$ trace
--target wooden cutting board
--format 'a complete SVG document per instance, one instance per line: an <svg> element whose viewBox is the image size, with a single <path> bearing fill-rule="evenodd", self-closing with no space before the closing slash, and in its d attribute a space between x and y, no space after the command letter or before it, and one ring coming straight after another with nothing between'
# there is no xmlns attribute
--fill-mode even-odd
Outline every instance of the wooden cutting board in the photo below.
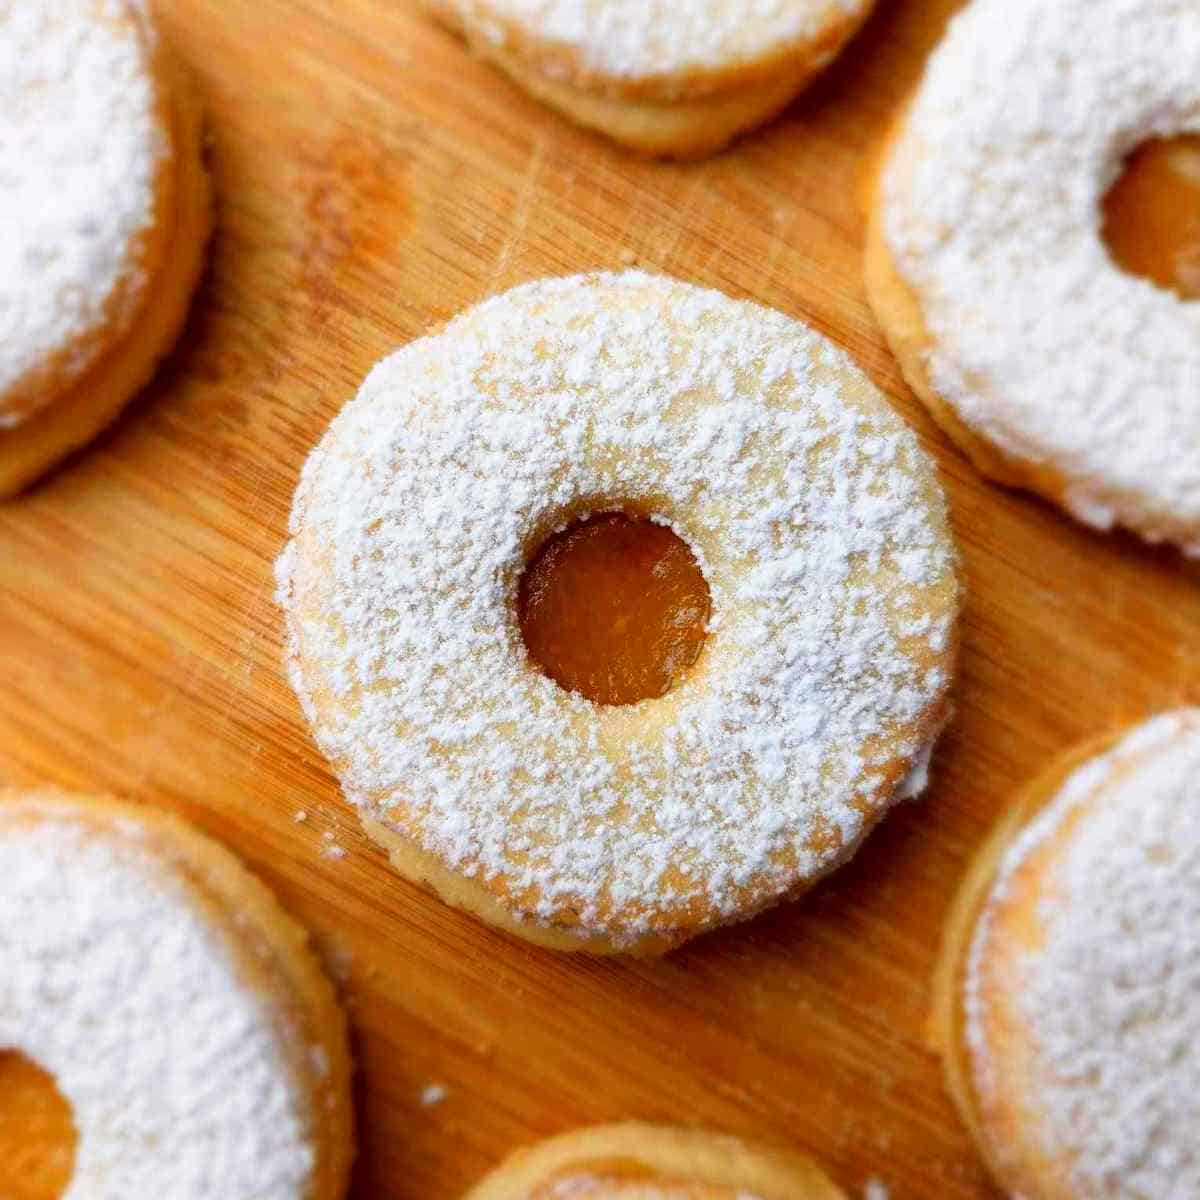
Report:
<svg viewBox="0 0 1200 1200"><path fill-rule="evenodd" d="M0 509L0 779L109 790L181 811L237 849L312 929L351 1006L359 1068L361 1150L354 1195L365 1200L451 1200L515 1145L583 1123L628 1118L697 1123L799 1146L817 1156L853 1197L875 1176L900 1200L992 1196L924 1042L930 979L944 913L967 858L1018 783L1071 743L1168 705L1200 701L1200 576L1171 553L1084 531L1038 502L985 484L906 392L863 299L858 189L862 165L954 6L949 0L889 0L835 70L776 124L708 164L674 166L639 162L549 116L400 0L171 0L160 5L168 34L198 73L211 117L211 159L221 202L211 268L179 350L147 394L104 440L23 499ZM452 911L395 877L357 829L282 677L272 574L301 460L376 359L480 298L535 276L633 264L719 288L808 320L847 348L899 405L943 467L970 588L957 718L936 758L932 791L892 815L852 864L807 899L652 963L592 961L526 948ZM326 832L350 853L340 861L321 856ZM441 1104L421 1104L429 1084L446 1088Z"/></svg>

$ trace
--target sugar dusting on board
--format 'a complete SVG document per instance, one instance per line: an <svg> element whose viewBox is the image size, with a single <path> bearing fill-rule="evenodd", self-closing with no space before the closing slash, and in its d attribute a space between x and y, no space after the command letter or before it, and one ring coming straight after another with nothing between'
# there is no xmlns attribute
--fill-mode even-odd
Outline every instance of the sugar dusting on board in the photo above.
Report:
<svg viewBox="0 0 1200 1200"><path fill-rule="evenodd" d="M96 1197L301 1200L311 1195L314 1154L303 1104L287 1063L289 1052L268 999L244 983L242 968L209 918L206 902L132 819L106 828L75 818L59 804L7 801L0 819L0 1048L14 1047L50 1073L71 1105L79 1135L73 1178L63 1200L92 1200Z"/></svg>
<svg viewBox="0 0 1200 1200"><path fill-rule="evenodd" d="M56 370L75 378L90 364L103 343L72 345L112 322L115 337L128 328L138 294L135 254L137 239L152 225L156 169L168 146L156 122L156 94L150 75L144 20L119 0L0 0L0 229L0 428L14 424L44 401L25 392L37 385L48 362L70 350L70 356L53 362ZM18 406L6 414L3 396L20 388Z"/></svg>
<svg viewBox="0 0 1200 1200"><path fill-rule="evenodd" d="M1125 738L1114 750L1082 766L1006 852L972 946L967 979L968 1040L985 1104L1007 1076L987 1037L996 988L1003 988L1006 1005L1022 1022L1034 1053L1033 1071L1020 1073L1029 1093L1015 1098L1023 1111L1037 1115L1036 1135L1056 1161L1073 1194L1188 1200L1200 1194L1200 1155L1194 1131L1200 1126L1200 846L1195 832L1200 793L1200 711L1188 710L1149 721ZM1026 894L1030 869L1038 870L1040 939L1037 953L1015 942L997 918L997 908ZM1017 970L999 979L989 968L999 957ZM1056 858L1046 867L1040 860L1051 846Z"/></svg>
<svg viewBox="0 0 1200 1200"><path fill-rule="evenodd" d="M336 840L336 834L331 831L325 831L322 836L322 843L320 853L322 857L328 860L338 861L346 857L349 851Z"/></svg>
<svg viewBox="0 0 1200 1200"><path fill-rule="evenodd" d="M888 244L904 281L915 291L933 343L927 365L934 386L969 427L1017 459L1052 467L1065 478L1065 504L1081 521L1105 529L1119 522L1154 540L1170 539L1200 554L1200 404L1200 302L1189 302L1117 269L1101 237L1101 201L1128 153L1148 137L1200 131L1200 7L1192 0L975 0L952 24L918 91L886 175L885 224Z"/></svg>
<svg viewBox="0 0 1200 1200"><path fill-rule="evenodd" d="M763 903L842 860L892 801L901 775L943 717L949 660L931 647L948 645L958 594L942 499L912 434L834 346L783 315L661 279L635 273L541 282L501 295L379 365L306 464L293 513L293 540L279 562L280 599L288 619L289 673L317 734L351 801L466 875L505 880L511 905L527 920L551 922L568 912L581 927L634 938L698 908L723 917ZM691 547L713 592L713 627L699 667L663 700L608 710L562 690L530 666L515 615L515 591L528 548L576 511L603 509L604 501L645 500Z"/></svg>
<svg viewBox="0 0 1200 1200"><path fill-rule="evenodd" d="M531 39L575 52L584 69L619 78L634 78L706 69L727 69L777 54L791 43L817 37L829 27L867 9L869 0L690 0L689 4L674 0L440 0L473 28L484 29L492 41L503 45L508 39L507 29L515 25L524 44Z"/></svg>

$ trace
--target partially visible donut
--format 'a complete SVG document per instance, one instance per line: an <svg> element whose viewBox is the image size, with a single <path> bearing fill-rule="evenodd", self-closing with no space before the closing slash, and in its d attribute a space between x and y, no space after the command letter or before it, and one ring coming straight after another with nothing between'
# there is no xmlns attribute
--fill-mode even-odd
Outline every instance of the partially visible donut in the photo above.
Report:
<svg viewBox="0 0 1200 1200"><path fill-rule="evenodd" d="M200 109L192 82L159 35L144 4L133 0L0 0L0 157L5 165L0 200L0 430L0 497L14 494L104 427L145 383L177 337L201 270L211 221L210 183L202 162Z"/></svg>
<svg viewBox="0 0 1200 1200"><path fill-rule="evenodd" d="M1103 200L1128 154L1149 139L1200 132L1200 7L1187 0L975 0L953 22L895 132L876 188L867 256L867 293L908 380L946 430L989 477L1041 493L1097 529L1117 525L1200 552L1200 303L1120 270L1103 239Z"/></svg>
<svg viewBox="0 0 1200 1200"><path fill-rule="evenodd" d="M683 4L667 0L424 0L433 13L534 96L581 124L645 154L694 159L716 152L738 135L776 116L838 53L873 9L874 0L769 0L748 9L732 0L701 0Z"/></svg>
<svg viewBox="0 0 1200 1200"><path fill-rule="evenodd" d="M1027 787L973 861L952 914L938 976L937 1030L951 1092L1005 1193L1035 1200L1183 1200L1200 1194L1200 962L1200 846L1195 833L1200 790L1200 709L1171 712L1063 758Z"/></svg>
<svg viewBox="0 0 1200 1200"><path fill-rule="evenodd" d="M354 1147L345 1020L301 928L288 918L273 897L228 851L175 818L135 806L47 790L0 792L0 1051L16 1051L52 1076L71 1109L77 1136L65 1200L172 1197L178 1200L341 1200ZM26 1172L62 1168L27 1144L21 1148ZM36 1178L16 1181L31 1195L47 1195Z"/></svg>
<svg viewBox="0 0 1200 1200"><path fill-rule="evenodd" d="M634 273L545 280L498 296L382 362L336 419L305 466L295 500L291 541L278 565L289 673L317 738L373 836L387 847L398 870L494 924L555 948L654 953L799 893L847 859L901 793L945 721L955 656L958 582L943 496L916 439L854 364L824 338L784 315L664 278ZM557 686L530 661L516 615L521 572L544 538L585 512L633 511L667 525L689 545L709 584L712 608L708 638L693 668L666 695L627 705L600 705Z"/></svg>
<svg viewBox="0 0 1200 1200"><path fill-rule="evenodd" d="M746 1200L844 1200L844 1196L809 1159L794 1152L748 1143L740 1139L693 1129L671 1128L631 1122L577 1130L515 1153L472 1189L463 1200Z"/></svg>

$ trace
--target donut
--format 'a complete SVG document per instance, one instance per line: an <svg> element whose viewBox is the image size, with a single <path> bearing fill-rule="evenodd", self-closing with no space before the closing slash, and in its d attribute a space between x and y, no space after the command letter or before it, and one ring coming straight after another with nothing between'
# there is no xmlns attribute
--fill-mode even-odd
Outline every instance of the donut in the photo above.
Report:
<svg viewBox="0 0 1200 1200"><path fill-rule="evenodd" d="M750 1144L730 1136L630 1122L577 1130L515 1153L472 1189L463 1200L612 1200L845 1200L844 1196L808 1158L789 1151Z"/></svg>
<svg viewBox="0 0 1200 1200"><path fill-rule="evenodd" d="M951 916L937 980L936 1032L952 1094L1005 1194L1034 1200L1173 1200L1200 1195L1200 1154L1195 1135L1200 1119L1200 843L1195 837L1195 814L1200 795L1200 709L1168 713L1066 756L1027 786L973 862Z"/></svg>
<svg viewBox="0 0 1200 1200"><path fill-rule="evenodd" d="M766 0L751 11L730 0L710 0L681 4L668 0L424 0L435 17L461 35L481 57L493 63L530 94L575 122L643 154L681 159L701 158L724 148L733 138L775 117L836 56L869 15L875 0Z"/></svg>
<svg viewBox="0 0 1200 1200"><path fill-rule="evenodd" d="M851 362L823 337L784 315L669 279L633 272L540 280L495 297L380 363L331 425L302 471L278 576L287 670L315 735L349 798L401 874L493 924L551 948L653 954L801 892L846 859L916 775L947 716L959 597L956 557L936 476L907 427ZM635 702L601 703L558 683L526 646L518 606L525 570L548 542L608 513L669 529L707 583L702 645L688 649L691 662ZM567 641L591 638L590 617L611 608L604 575L585 571L584 617L559 632Z"/></svg>
<svg viewBox="0 0 1200 1200"><path fill-rule="evenodd" d="M211 220L210 183L201 158L201 115L193 84L159 35L142 0L0 0L0 154L6 174L0 197L0 349L0 499L17 493L106 426L145 384L178 335L202 269Z"/></svg>
<svg viewBox="0 0 1200 1200"><path fill-rule="evenodd" d="M338 1200L344 1193L353 1144L349 1059L344 1018L303 932L232 854L179 819L122 802L47 789L0 791L0 1093L6 1102L36 1104L38 1072L54 1079L66 1104L40 1103L25 1119L22 1144L4 1145L6 1170L15 1165L16 1179L4 1178L22 1200L162 1197L214 1200L253 1196L265 1200ZM12 1127L0 1121L0 1138Z"/></svg>
<svg viewBox="0 0 1200 1200"><path fill-rule="evenodd" d="M1185 291L1129 273L1138 261L1105 244L1108 218L1134 207L1134 241L1192 228L1180 270L1194 272L1200 260L1200 174L1173 172L1174 200L1168 195L1162 220L1146 220L1139 187L1135 205L1105 202L1128 156L1156 140L1200 134L1200 9L1190 0L974 0L952 23L888 143L874 188L866 264L868 296L909 383L950 437L994 480L1039 493L1097 530L1121 525L1152 541L1168 540L1192 555L1200 553L1200 458L1192 451L1200 438L1200 304Z"/></svg>

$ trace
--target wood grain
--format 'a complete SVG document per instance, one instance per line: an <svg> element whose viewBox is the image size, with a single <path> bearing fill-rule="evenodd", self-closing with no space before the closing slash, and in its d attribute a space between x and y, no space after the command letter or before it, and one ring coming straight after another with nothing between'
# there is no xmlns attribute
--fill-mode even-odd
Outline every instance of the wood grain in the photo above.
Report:
<svg viewBox="0 0 1200 1200"><path fill-rule="evenodd" d="M672 167L636 161L546 114L400 0L172 0L162 15L170 37L198 73L209 110L220 212L211 268L181 347L153 387L102 442L0 514L0 782L50 781L149 799L186 814L237 849L314 931L352 1006L360 1065L362 1148L354 1195L375 1200L452 1200L514 1145L582 1123L627 1118L701 1123L810 1150L852 1194L877 1175L899 1200L991 1196L923 1040L939 928L964 863L1014 789L1056 751L1154 709L1200 698L1198 573L1171 554L1084 532L1037 501L989 487L952 449L906 392L863 300L857 184L863 162L950 12L949 0L887 1L840 65L780 121L711 163ZM357 830L282 678L272 574L299 465L329 419L378 357L487 294L538 275L633 263L757 299L809 321L847 347L894 399L942 465L971 586L957 719L936 759L933 791L889 819L853 864L804 901L653 963L597 962L542 953L490 932L399 881ZM327 830L351 853L338 862L320 856ZM442 1104L422 1108L419 1094L432 1081L448 1088Z"/></svg>

